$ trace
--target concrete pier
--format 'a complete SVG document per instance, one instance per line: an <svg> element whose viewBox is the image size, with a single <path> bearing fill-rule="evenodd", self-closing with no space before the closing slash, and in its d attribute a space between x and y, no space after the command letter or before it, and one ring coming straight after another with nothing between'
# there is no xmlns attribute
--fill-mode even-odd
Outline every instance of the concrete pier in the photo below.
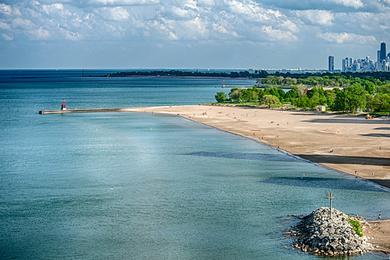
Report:
<svg viewBox="0 0 390 260"><path fill-rule="evenodd" d="M93 108L89 109L76 109L58 110L43 110L39 111L39 114L43 115L54 114L59 114L78 113L90 113L109 112L128 112L128 110L127 109L119 108Z"/></svg>

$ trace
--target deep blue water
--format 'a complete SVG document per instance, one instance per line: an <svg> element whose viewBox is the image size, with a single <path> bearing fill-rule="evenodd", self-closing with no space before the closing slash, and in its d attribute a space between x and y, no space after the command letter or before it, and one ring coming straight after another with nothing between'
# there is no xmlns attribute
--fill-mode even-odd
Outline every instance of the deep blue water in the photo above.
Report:
<svg viewBox="0 0 390 260"><path fill-rule="evenodd" d="M311 259L315 257L291 249L288 240L282 234L295 220L289 215L309 213L317 207L326 205L325 193L330 190L335 194L334 206L346 212L375 219L381 211L383 217L390 217L390 193L369 182L358 180L292 157L255 142L177 117L130 113L76 114L41 116L36 113L39 109L58 108L62 98L66 99L69 107L116 107L205 103L213 100L214 93L220 90L221 79L133 78L123 79L82 78L57 71L58 75L40 72L40 77L29 77L11 78L6 74L0 74L0 259L7 259L193 259ZM224 79L226 85L251 85L253 81ZM384 259L382 255L369 254L356 259Z"/></svg>

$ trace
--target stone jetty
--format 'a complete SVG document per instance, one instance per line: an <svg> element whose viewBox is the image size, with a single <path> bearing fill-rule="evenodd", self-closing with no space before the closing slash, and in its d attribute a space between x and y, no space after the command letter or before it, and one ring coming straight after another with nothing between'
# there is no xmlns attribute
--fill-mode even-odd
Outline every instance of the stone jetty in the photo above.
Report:
<svg viewBox="0 0 390 260"><path fill-rule="evenodd" d="M360 218L348 216L348 215L336 209L332 208L323 207L314 211L310 214L302 218L298 225L292 228L289 233L291 235L295 237L293 246L301 250L315 255L334 256L359 255L371 250L372 246L364 235L358 231L353 226L354 223L360 226L363 224L364 220Z"/></svg>

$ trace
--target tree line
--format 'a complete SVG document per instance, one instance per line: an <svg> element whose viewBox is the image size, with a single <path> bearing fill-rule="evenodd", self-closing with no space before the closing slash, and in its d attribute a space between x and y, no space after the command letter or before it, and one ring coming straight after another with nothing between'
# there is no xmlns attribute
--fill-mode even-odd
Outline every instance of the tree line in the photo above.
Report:
<svg viewBox="0 0 390 260"><path fill-rule="evenodd" d="M132 71L116 72L113 73L105 74L104 77L135 77L139 76L152 77L200 77L223 78L255 78L264 77L268 75L267 71L262 70L246 71L247 70L241 71L203 71L181 70L136 70Z"/></svg>
<svg viewBox="0 0 390 260"><path fill-rule="evenodd" d="M297 108L308 109L314 109L319 106L325 106L328 110L350 112L354 113L359 112L390 112L390 82L372 78L360 78L337 75L333 76L311 76L304 78L295 78L276 76L269 76L261 80L264 88L256 86L249 88L232 88L228 94L221 92L216 93L215 97L218 103L248 104L259 105L264 105L270 108L274 108L289 105ZM288 86L289 90L282 89L284 86Z"/></svg>
<svg viewBox="0 0 390 260"><path fill-rule="evenodd" d="M99 77L156 77L160 76L177 77L196 77L229 78L249 78L253 79L262 78L270 81L267 83L271 85L273 80L283 78L287 81L283 83L286 84L297 82L305 81L307 82L302 84L310 83L314 78L325 80L329 77L330 78L339 77L340 79L347 78L351 79L355 78L385 80L390 80L390 72L344 72L340 73L318 72L314 73L310 72L297 73L285 72L268 72L264 70L243 70L239 71L195 70L133 70L113 72L101 74ZM83 72L83 76L92 77L96 77L96 74L88 74Z"/></svg>

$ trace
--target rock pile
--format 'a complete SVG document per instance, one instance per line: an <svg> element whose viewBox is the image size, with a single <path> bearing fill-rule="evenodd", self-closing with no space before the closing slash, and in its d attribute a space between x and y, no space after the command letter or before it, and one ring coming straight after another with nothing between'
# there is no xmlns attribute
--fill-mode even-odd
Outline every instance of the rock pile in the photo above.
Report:
<svg viewBox="0 0 390 260"><path fill-rule="evenodd" d="M330 218L330 208L323 207L316 210L302 219L300 223L291 230L290 234L296 237L293 246L302 250L316 255L336 256L345 255L355 255L364 253L371 249L371 245L367 242L367 238L363 236L359 236L355 231L349 221L351 219L358 220L349 216L340 211L332 208L332 214Z"/></svg>

